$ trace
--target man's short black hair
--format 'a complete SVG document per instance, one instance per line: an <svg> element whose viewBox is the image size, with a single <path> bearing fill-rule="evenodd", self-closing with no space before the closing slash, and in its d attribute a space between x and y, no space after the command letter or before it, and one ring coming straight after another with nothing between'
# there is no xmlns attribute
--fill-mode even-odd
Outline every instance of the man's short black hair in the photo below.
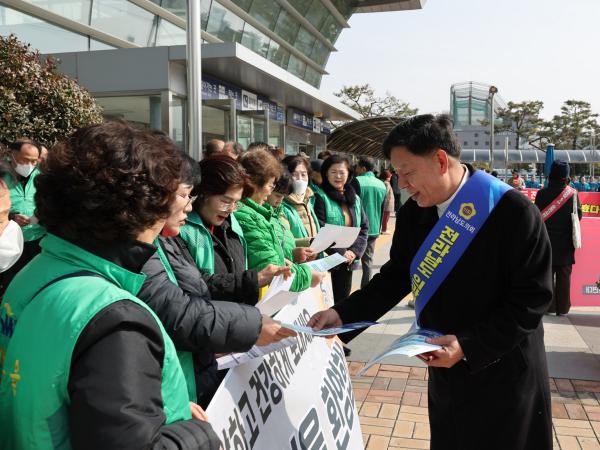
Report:
<svg viewBox="0 0 600 450"><path fill-rule="evenodd" d="M394 127L383 142L383 152L386 158L390 158L391 149L400 146L406 147L410 152L416 155L426 155L434 152L436 149L441 148L452 157L459 158L461 150L460 145L453 130L453 125L451 119L446 115L437 115L425 114L411 117L402 121Z"/></svg>
<svg viewBox="0 0 600 450"><path fill-rule="evenodd" d="M362 167L366 169L366 171L373 171L375 166L374 163L373 159L368 157L362 156L359 160L357 166Z"/></svg>
<svg viewBox="0 0 600 450"><path fill-rule="evenodd" d="M8 148L13 151L18 152L20 152L22 147L25 145L30 145L34 147L38 150L38 154L41 155L41 146L38 142L31 139L23 138L21 138L17 140L8 144Z"/></svg>

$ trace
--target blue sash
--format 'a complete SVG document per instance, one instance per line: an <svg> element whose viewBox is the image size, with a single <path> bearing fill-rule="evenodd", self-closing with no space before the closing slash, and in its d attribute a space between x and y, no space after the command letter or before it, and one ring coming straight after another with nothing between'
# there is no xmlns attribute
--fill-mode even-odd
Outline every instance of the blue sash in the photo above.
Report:
<svg viewBox="0 0 600 450"><path fill-rule="evenodd" d="M504 194L511 189L509 185L488 174L483 171L477 170L460 190L445 212L428 235L411 262L410 271L412 290L415 302L417 326L419 323L420 315L428 302L454 267L488 218L490 214Z"/></svg>

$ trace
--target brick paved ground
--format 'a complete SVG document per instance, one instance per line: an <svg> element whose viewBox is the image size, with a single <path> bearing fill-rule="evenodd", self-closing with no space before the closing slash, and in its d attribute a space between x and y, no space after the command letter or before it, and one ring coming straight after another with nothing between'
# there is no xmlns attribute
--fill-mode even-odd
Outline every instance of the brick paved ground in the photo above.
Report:
<svg viewBox="0 0 600 450"><path fill-rule="evenodd" d="M352 379L366 450L403 449L429 449L429 431L427 401L427 372L424 368L395 365L375 365L362 377L356 377L357 372L365 365L359 362L349 362L349 369ZM552 408L554 435L554 448L564 450L587 449L600 449L600 382L551 378L550 382L552 394Z"/></svg>

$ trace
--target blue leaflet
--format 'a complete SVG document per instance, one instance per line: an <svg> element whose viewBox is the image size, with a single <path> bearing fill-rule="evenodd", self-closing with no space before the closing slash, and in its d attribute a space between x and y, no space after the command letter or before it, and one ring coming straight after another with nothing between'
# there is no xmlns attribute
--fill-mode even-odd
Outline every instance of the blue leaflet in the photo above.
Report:
<svg viewBox="0 0 600 450"><path fill-rule="evenodd" d="M363 321L365 322L360 322L345 324L339 327L324 329L318 331L314 330L310 327L293 324L281 323L282 327L294 330L295 331L316 336L330 336L344 333L355 330L369 327L377 324L377 322Z"/></svg>

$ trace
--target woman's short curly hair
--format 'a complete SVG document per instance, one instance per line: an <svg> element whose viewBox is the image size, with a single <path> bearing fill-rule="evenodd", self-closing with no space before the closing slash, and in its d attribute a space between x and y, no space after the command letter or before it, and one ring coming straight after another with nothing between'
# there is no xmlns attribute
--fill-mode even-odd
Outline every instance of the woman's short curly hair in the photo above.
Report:
<svg viewBox="0 0 600 450"><path fill-rule="evenodd" d="M201 197L194 205L195 210L199 211L206 199L212 196L225 194L228 190L242 188L246 192L249 179L242 165L236 160L225 154L222 153L213 155L200 161L201 178L199 183L195 185L193 193Z"/></svg>
<svg viewBox="0 0 600 450"><path fill-rule="evenodd" d="M238 160L245 170L251 182L248 186L244 196L252 196L255 187L262 187L272 178L278 179L282 172L282 165L268 150L258 149L256 150L248 151L241 156Z"/></svg>
<svg viewBox="0 0 600 450"><path fill-rule="evenodd" d="M36 215L48 231L70 240L122 241L135 238L142 232L168 216L179 182L182 161L173 142L150 131L137 129L124 122L115 121L89 126L78 130L65 140L54 147L36 180Z"/></svg>

